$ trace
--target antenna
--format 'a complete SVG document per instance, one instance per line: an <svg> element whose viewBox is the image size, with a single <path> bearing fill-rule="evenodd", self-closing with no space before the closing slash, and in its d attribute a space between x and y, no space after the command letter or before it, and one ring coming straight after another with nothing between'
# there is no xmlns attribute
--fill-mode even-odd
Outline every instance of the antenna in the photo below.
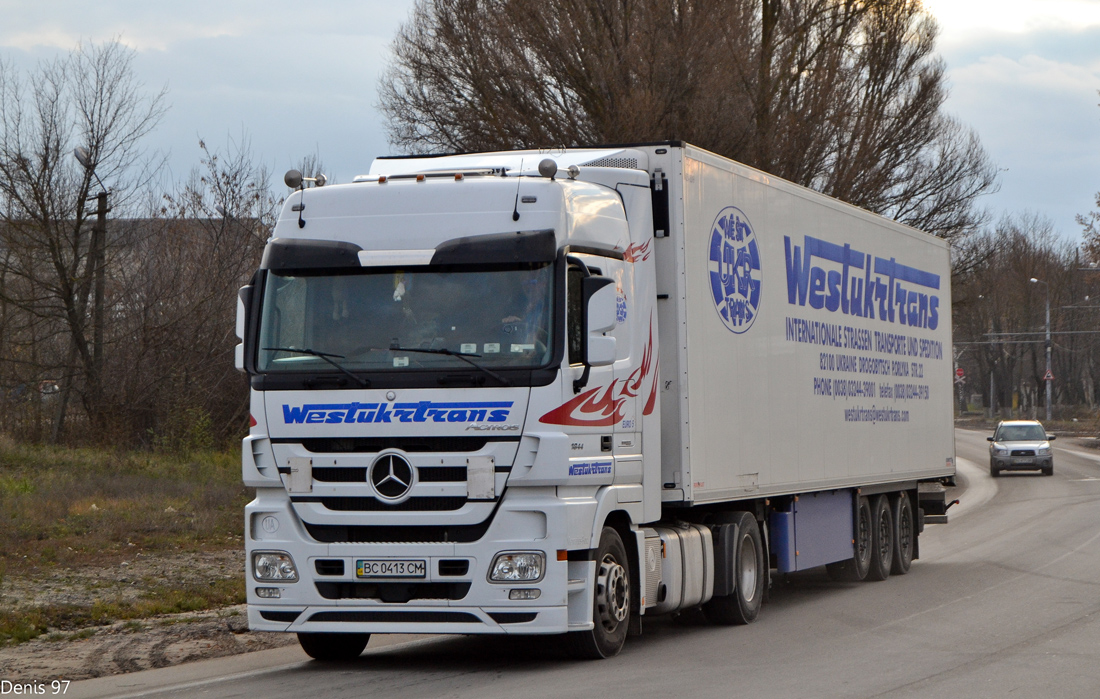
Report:
<svg viewBox="0 0 1100 699"><path fill-rule="evenodd" d="M520 213L518 212L519 192L520 184L522 180L517 177L517 188L515 197L514 210L512 216L512 221L518 221L520 217ZM523 160L521 157L521 162L519 170L520 176L522 178L523 166Z"/></svg>

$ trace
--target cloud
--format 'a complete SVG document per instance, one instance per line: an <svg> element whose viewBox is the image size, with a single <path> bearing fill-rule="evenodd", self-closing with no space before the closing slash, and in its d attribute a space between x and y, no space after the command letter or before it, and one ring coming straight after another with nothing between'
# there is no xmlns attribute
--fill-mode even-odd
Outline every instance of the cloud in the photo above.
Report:
<svg viewBox="0 0 1100 699"><path fill-rule="evenodd" d="M4 3L5 22L0 25L0 46L30 52L44 49L69 50L81 40L103 41L118 37L127 45L139 51L166 51L187 40L222 37L271 36L276 34L350 36L379 38L381 31L387 40L396 26L405 19L412 5L411 0L334 0L308 5L281 0L230 2L219 0L192 0L186 3L167 4L142 0L120 0L109 3L91 3L73 0L56 0L48 3L34 2Z"/></svg>

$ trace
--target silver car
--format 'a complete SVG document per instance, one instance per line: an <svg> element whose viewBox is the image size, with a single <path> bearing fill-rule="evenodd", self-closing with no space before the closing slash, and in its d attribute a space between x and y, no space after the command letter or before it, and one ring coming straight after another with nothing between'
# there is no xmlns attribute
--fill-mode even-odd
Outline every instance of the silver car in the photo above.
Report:
<svg viewBox="0 0 1100 699"><path fill-rule="evenodd" d="M1053 475L1053 457L1050 443L1057 437L1052 434L1048 434L1038 420L1001 421L993 436L987 438L990 443L990 472L993 477L997 477L1001 471L1012 470L1040 470L1045 475Z"/></svg>

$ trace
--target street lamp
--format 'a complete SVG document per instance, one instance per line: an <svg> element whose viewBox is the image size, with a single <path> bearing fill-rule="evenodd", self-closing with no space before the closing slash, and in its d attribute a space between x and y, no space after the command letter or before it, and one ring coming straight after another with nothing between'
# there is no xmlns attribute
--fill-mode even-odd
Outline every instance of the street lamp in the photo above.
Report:
<svg viewBox="0 0 1100 699"><path fill-rule="evenodd" d="M99 183L101 190L96 196L97 202L96 222L93 227L90 251L94 282L93 321L93 364L96 380L98 383L102 366L103 344L106 228L106 215L109 211L107 199L108 195L107 188L95 172L94 165L88 150L83 147L77 147L72 154L78 161Z"/></svg>
<svg viewBox="0 0 1100 699"><path fill-rule="evenodd" d="M1053 378L1051 371L1051 334L1050 317L1049 286L1047 282L1032 277L1029 282L1043 284L1045 289L1045 296L1046 334L1045 338L1046 354L1046 372L1044 379L1046 386L1046 421L1049 423L1051 419L1052 382Z"/></svg>

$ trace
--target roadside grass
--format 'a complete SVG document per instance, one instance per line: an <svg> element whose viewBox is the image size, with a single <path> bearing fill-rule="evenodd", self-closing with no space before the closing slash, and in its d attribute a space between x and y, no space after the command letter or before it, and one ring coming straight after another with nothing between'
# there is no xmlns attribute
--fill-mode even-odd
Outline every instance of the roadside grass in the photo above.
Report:
<svg viewBox="0 0 1100 699"><path fill-rule="evenodd" d="M65 577L94 590L98 583L81 571L114 566L137 555L221 552L242 549L243 509L252 492L241 484L239 453L206 451L180 455L20 445L0 436L0 585L13 580L55 580ZM160 578L141 581L137 600L111 596L110 591L90 605L50 604L13 608L7 599L0 607L0 644L25 641L54 629L69 630L161 614L196 611L244 602L244 576L174 583L171 570Z"/></svg>

